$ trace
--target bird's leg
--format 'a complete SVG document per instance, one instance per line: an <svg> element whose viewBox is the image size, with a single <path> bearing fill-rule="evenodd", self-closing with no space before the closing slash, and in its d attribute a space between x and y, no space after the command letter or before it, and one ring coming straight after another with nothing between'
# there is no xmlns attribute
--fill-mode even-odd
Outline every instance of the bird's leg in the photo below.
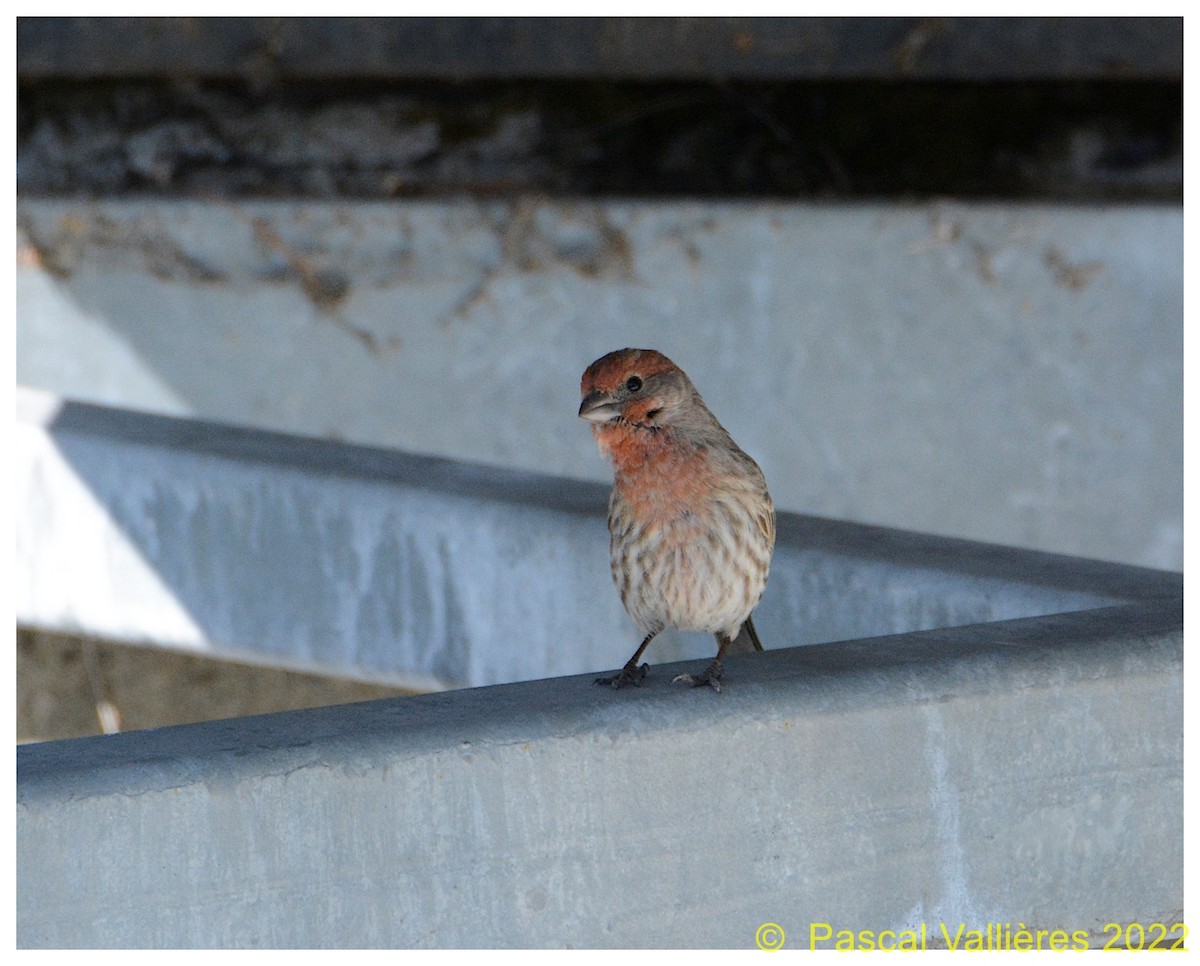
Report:
<svg viewBox="0 0 1200 966"><path fill-rule="evenodd" d="M717 692L721 692L720 680L723 675L723 659L733 640L727 634L719 633L715 635L718 645L718 651L716 657L701 675L680 674L673 679L672 683L682 682L697 687L707 685Z"/></svg>
<svg viewBox="0 0 1200 966"><path fill-rule="evenodd" d="M738 636L740 637L744 631L747 635L755 651L760 653L764 650L753 623L752 616L748 616Z"/></svg>
<svg viewBox="0 0 1200 966"><path fill-rule="evenodd" d="M645 637L636 651L618 674L612 677L602 677L595 679L595 684L611 686L614 690L629 685L640 686L641 680L645 678L648 672L648 664L638 665L638 662L657 631L652 631Z"/></svg>

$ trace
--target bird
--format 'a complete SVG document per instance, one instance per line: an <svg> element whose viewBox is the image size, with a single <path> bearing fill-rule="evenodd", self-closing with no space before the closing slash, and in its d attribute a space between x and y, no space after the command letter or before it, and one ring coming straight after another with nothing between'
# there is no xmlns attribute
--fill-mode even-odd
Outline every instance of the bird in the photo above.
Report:
<svg viewBox="0 0 1200 966"><path fill-rule="evenodd" d="M615 478L608 509L611 573L624 607L645 636L631 658L615 676L597 678L595 683L618 688L641 684L650 666L638 663L652 639L665 628L712 633L717 641L717 656L701 675L680 674L671 681L720 690L727 654L764 650L750 616L764 593L775 542L775 511L762 471L715 418L685 372L658 350L623 348L596 359L582 374L579 416L588 421L601 453L611 461Z"/></svg>

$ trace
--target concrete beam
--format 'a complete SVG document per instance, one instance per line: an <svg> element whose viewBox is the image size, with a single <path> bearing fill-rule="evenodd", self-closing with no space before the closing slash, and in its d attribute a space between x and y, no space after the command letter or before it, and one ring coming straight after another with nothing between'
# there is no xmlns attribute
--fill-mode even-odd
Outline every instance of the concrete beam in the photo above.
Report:
<svg viewBox="0 0 1200 966"><path fill-rule="evenodd" d="M731 660L724 694L674 689L666 682L682 667L658 668L643 688L612 693L582 676L18 748L17 757L17 944L24 947L751 947L760 924L774 921L786 930L788 948L806 948L811 922L848 930L921 929L936 943L941 931L998 924L1077 933L1100 945L1106 922L1179 923L1183 908L1182 613L1178 598L1093 611L770 652Z"/></svg>
<svg viewBox="0 0 1200 966"><path fill-rule="evenodd" d="M486 685L621 666L636 643L637 632L619 604L608 573L605 486L71 402L22 389L14 450L17 479L17 620L26 626L418 687ZM849 639L1102 607L1177 593L1177 575L784 514L770 583L756 622L770 647ZM648 654L653 662L711 655L712 640L702 635L668 634Z"/></svg>
<svg viewBox="0 0 1200 966"><path fill-rule="evenodd" d="M523 200L321 204L23 200L18 204L17 381L71 398L565 476L605 479L609 472L576 414L579 374L596 356L624 344L660 347L685 368L733 435L763 467L778 506L795 511L1170 569L1182 568L1183 215L1177 206L854 204Z"/></svg>

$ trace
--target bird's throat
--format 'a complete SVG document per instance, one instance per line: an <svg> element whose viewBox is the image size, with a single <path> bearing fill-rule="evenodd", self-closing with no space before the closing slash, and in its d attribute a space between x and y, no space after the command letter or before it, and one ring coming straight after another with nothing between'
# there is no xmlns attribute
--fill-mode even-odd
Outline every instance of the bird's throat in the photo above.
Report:
<svg viewBox="0 0 1200 966"><path fill-rule="evenodd" d="M614 485L627 502L638 507L644 519L663 521L678 515L684 507L705 507L707 502L704 496L711 484L711 467L702 449L684 445L668 431L652 432L618 424L594 427L600 449L611 459L614 469Z"/></svg>

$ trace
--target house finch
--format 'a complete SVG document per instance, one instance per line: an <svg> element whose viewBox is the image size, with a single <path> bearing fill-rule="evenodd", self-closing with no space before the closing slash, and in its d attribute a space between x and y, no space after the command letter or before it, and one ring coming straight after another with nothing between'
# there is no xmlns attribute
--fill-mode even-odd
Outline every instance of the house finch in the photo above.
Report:
<svg viewBox="0 0 1200 966"><path fill-rule="evenodd" d="M673 680L721 690L722 660L730 652L763 650L750 616L765 589L775 536L774 508L759 466L738 447L710 411L685 373L658 351L627 348L609 353L592 363L582 376L579 416L589 421L600 449L613 463L615 478L608 513L612 575L626 610L646 636L619 674L596 681L617 688L642 681L649 665L637 665L650 640L665 627L714 633L718 646L716 658L700 676L680 675Z"/></svg>

